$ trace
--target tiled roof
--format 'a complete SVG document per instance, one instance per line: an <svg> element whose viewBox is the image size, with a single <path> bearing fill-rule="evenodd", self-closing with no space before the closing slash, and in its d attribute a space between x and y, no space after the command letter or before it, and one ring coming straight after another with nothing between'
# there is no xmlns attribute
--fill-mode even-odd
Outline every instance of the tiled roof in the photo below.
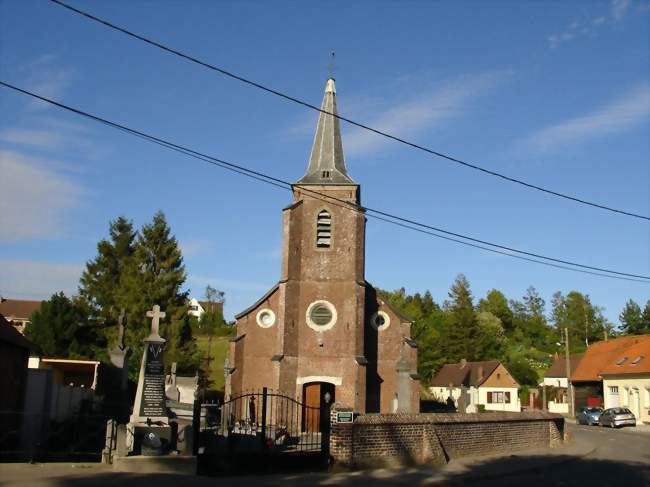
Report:
<svg viewBox="0 0 650 487"><path fill-rule="evenodd" d="M636 336L625 336L614 339L592 343L584 354L578 366L571 376L571 382L590 381L598 381L602 380L601 373L604 369L615 363L623 355L625 350L639 342L642 337Z"/></svg>
<svg viewBox="0 0 650 487"><path fill-rule="evenodd" d="M563 356L559 357L556 357L553 363L543 376L549 378L566 378L566 358ZM580 353L581 354L573 354L569 356L570 372L571 374L575 371L582 358L584 354Z"/></svg>
<svg viewBox="0 0 650 487"><path fill-rule="evenodd" d="M443 366L438 372L432 380L431 385L434 386L445 387L451 385L455 387L462 386L478 386L484 382L494 371L501 364L497 361L482 361L480 362L472 362L449 364Z"/></svg>
<svg viewBox="0 0 650 487"><path fill-rule="evenodd" d="M39 310L42 301L25 300L3 299L0 303L0 313L10 320L15 319L29 319L34 311Z"/></svg>
<svg viewBox="0 0 650 487"><path fill-rule="evenodd" d="M601 371L601 375L628 374L636 374L643 373L650 374L650 335L635 337L639 340L623 350Z"/></svg>

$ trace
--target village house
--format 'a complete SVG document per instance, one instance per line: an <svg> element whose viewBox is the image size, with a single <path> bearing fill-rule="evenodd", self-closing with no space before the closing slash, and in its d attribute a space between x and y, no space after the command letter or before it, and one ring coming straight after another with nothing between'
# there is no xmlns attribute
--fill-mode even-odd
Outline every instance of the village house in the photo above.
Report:
<svg viewBox="0 0 650 487"><path fill-rule="evenodd" d="M619 352L613 359L600 373L603 379L604 407L609 408L621 406L629 408L637 419L637 424L643 423L650 424L650 335L636 337L630 345Z"/></svg>
<svg viewBox="0 0 650 487"><path fill-rule="evenodd" d="M187 303L188 307L188 314L197 318L200 319L203 314L208 311L212 311L219 312L223 313L223 303L219 302L200 301L195 298L191 298Z"/></svg>
<svg viewBox="0 0 650 487"><path fill-rule="evenodd" d="M41 301L27 300L17 300L4 298L0 298L0 312L19 332L24 334L25 328L30 321L32 314L39 309L41 305Z"/></svg>
<svg viewBox="0 0 650 487"><path fill-rule="evenodd" d="M481 406L488 411L521 411L521 406L519 398L519 384L505 367L498 361L469 362L464 359L458 363L444 365L433 378L429 390L438 402L446 403L451 397L458 412L473 413L478 412Z"/></svg>
<svg viewBox="0 0 650 487"><path fill-rule="evenodd" d="M546 388L547 407L550 413L569 414L568 393L568 382L566 366L566 357L562 356L556 356L553 363L544 375L543 381L541 385ZM575 371L582 358L583 354L572 354L569 358L570 376Z"/></svg>
<svg viewBox="0 0 650 487"><path fill-rule="evenodd" d="M584 353L579 363L571 376L571 383L573 391L575 411L579 411L581 407L596 407L604 405L604 397L602 372L613 363L615 363L624 351L638 341L640 337L632 336L625 336L617 338L592 343Z"/></svg>
<svg viewBox="0 0 650 487"><path fill-rule="evenodd" d="M360 412L419 412L419 385L417 373L417 347L411 336L411 321L389 305L365 279L365 214L360 208L360 186L347 174L338 119L331 115L337 113L334 79L328 79L306 174L292 186L294 201L283 210L283 238L280 281L250 307L236 315L237 336L232 339L226 381L226 395L230 397L243 391L268 387L293 397L302 397L307 406L316 407L336 401Z"/></svg>

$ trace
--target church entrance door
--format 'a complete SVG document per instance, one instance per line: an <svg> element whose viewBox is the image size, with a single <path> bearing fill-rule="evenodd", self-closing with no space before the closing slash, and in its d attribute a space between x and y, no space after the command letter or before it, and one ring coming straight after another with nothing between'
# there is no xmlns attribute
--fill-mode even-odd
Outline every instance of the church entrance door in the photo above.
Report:
<svg viewBox="0 0 650 487"><path fill-rule="evenodd" d="M303 388L303 397L304 401L303 408L303 431L308 432L322 432L329 428L329 406L335 401L335 385L323 382L306 383Z"/></svg>

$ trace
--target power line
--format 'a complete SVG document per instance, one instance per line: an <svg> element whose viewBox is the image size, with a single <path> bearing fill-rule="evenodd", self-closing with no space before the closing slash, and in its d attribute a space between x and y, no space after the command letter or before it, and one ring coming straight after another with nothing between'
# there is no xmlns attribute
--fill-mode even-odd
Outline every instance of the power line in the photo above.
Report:
<svg viewBox="0 0 650 487"><path fill-rule="evenodd" d="M422 223L386 212L368 207L354 204L338 198L301 187L300 191L325 201L356 211L364 212L371 217L406 228L473 247L525 260L570 270L614 278L645 282L650 276L627 273L599 267L587 265L537 254L490 242ZM30 91L0 80L0 85L95 121L170 149L260 181L285 189L291 189L294 185L289 182L243 166L199 152L189 148L106 119L42 96ZM577 269L561 266L557 264L563 264L580 268ZM531 257L547 260L552 262L542 262ZM458 238L467 240L471 242L459 241ZM433 232L438 232L446 235L441 235ZM496 248L488 248L484 246L490 246Z"/></svg>
<svg viewBox="0 0 650 487"><path fill-rule="evenodd" d="M103 19L58 0L49 0L56 4L96 22L172 54L264 91L321 113L333 116L352 125L390 139L408 146L463 166L519 185L578 203L620 214L650 221L650 217L632 212L615 208L556 191L503 174L438 151L342 116L322 109L317 106L229 71L168 46L123 28Z"/></svg>

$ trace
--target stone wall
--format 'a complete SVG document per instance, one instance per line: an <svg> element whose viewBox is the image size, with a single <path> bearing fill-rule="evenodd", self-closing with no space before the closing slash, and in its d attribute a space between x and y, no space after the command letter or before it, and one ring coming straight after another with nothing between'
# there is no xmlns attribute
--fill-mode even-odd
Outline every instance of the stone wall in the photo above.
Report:
<svg viewBox="0 0 650 487"><path fill-rule="evenodd" d="M332 422L330 442L330 454L336 463L345 465L374 466L401 464L444 463L455 458L496 453L507 453L546 446L551 447L560 444L564 439L564 419L559 416L540 411L518 413L498 412L471 414L369 414L357 416L353 423L337 423L335 409L332 413Z"/></svg>

